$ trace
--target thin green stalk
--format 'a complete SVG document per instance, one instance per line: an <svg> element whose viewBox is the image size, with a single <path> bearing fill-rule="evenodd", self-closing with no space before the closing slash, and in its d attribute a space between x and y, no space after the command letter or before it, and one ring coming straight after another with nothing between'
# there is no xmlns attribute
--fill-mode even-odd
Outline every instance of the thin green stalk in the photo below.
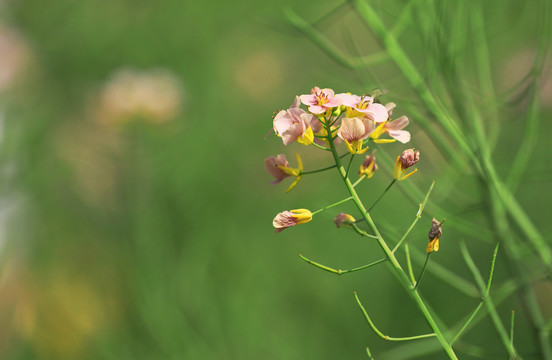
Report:
<svg viewBox="0 0 552 360"><path fill-rule="evenodd" d="M483 301L487 309L492 322L504 346L512 358L517 359L521 359L514 346L511 345L505 328L500 319L490 295L488 295L483 297ZM479 289L482 294L486 294L486 285L470 254L464 242L460 242L460 249L465 261L473 276Z"/></svg>
<svg viewBox="0 0 552 360"><path fill-rule="evenodd" d="M342 275L344 274L358 271L363 270L381 263L387 261L387 259L385 258L380 259L369 264L365 265L355 268L346 270L336 269L323 265L317 262L311 260L299 254L299 257L308 263L316 267L334 274L338 275Z"/></svg>
<svg viewBox="0 0 552 360"><path fill-rule="evenodd" d="M483 301L481 301L473 312L455 336L449 343L454 344L460 337L468 327L479 311L483 305Z"/></svg>
<svg viewBox="0 0 552 360"><path fill-rule="evenodd" d="M351 196L347 198L325 207L320 209L313 212L312 213L313 216L321 212L329 209L339 205L353 199L353 197Z"/></svg>
<svg viewBox="0 0 552 360"><path fill-rule="evenodd" d="M431 193L435 184L435 181L433 180L431 185L423 201L420 205L417 213L416 213L414 221L412 223L401 239L395 246L392 251L394 253L400 246L412 230L419 220Z"/></svg>
<svg viewBox="0 0 552 360"><path fill-rule="evenodd" d="M377 199L370 207L367 211L368 212L370 212L377 204L383 197L388 191L395 183L398 180L394 179L393 179L389 185L387 187Z"/></svg>
<svg viewBox="0 0 552 360"><path fill-rule="evenodd" d="M513 348L514 332L514 323L515 311L512 310L511 314L510 331L510 344Z"/></svg>
<svg viewBox="0 0 552 360"><path fill-rule="evenodd" d="M410 278L412 284L416 284L415 276L414 275L412 263L410 253L410 249L408 243L409 242L405 242L405 253L406 257L408 274Z"/></svg>
<svg viewBox="0 0 552 360"><path fill-rule="evenodd" d="M353 184L353 187L356 187L366 176L366 174L362 174L358 180Z"/></svg>
<svg viewBox="0 0 552 360"><path fill-rule="evenodd" d="M348 177L350 168L354 158L355 154L352 154L349 160L349 161L346 172L347 177Z"/></svg>
<svg viewBox="0 0 552 360"><path fill-rule="evenodd" d="M331 169L336 167L335 163L334 165L329 166L321 169L309 171L305 171L300 173L300 176L303 175L318 173Z"/></svg>
<svg viewBox="0 0 552 360"><path fill-rule="evenodd" d="M413 287L408 277L400 265L398 261L378 230L371 217L364 206L346 174L345 170L338 155L334 143L330 142L333 156L337 166L338 171L343 180L345 185L355 204L372 232L377 238L378 243L383 251L394 273L397 277L403 287L412 297L425 318L428 324L435 334L435 336L450 359L458 359L454 351L443 335L419 294Z"/></svg>
<svg viewBox="0 0 552 360"><path fill-rule="evenodd" d="M419 277L418 281L415 282L414 289L416 290L422 279L424 274L425 274L425 271L430 258L430 255L433 253L431 252L427 254L426 261L425 261Z"/></svg>
<svg viewBox="0 0 552 360"><path fill-rule="evenodd" d="M331 150L325 147L319 145L314 142L311 144L318 148L326 151L331 151Z"/></svg>
<svg viewBox="0 0 552 360"><path fill-rule="evenodd" d="M370 318L367 312L361 302L356 292L354 292L355 299L361 310L365 318L373 332L381 338L387 341L406 341L422 339L433 337L437 335L434 333L420 335L408 337L401 337L399 338L395 337L391 337L382 333L375 325Z"/></svg>
<svg viewBox="0 0 552 360"><path fill-rule="evenodd" d="M453 345L455 342L462 334L467 328L478 312L482 306L485 300L489 295L491 285L493 276L496 259L500 243L497 243L493 255L490 269L487 283L486 287L484 291L482 301L478 305L472 314L456 335L451 342Z"/></svg>
<svg viewBox="0 0 552 360"><path fill-rule="evenodd" d="M357 224L353 223L352 222L351 226L359 235L368 237L375 238L377 239L378 237L374 235L367 234L364 230L360 229Z"/></svg>
<svg viewBox="0 0 552 360"><path fill-rule="evenodd" d="M289 8L285 10L285 12L288 19L294 26L304 33L318 46L329 54L335 61L344 66L354 69L364 68L388 61L388 54L384 51L372 55L356 58L351 58L343 53L343 52L328 39L315 29L307 22L300 17Z"/></svg>
<svg viewBox="0 0 552 360"><path fill-rule="evenodd" d="M366 351L368 356L370 360L374 360L374 359L368 347L366 347Z"/></svg>

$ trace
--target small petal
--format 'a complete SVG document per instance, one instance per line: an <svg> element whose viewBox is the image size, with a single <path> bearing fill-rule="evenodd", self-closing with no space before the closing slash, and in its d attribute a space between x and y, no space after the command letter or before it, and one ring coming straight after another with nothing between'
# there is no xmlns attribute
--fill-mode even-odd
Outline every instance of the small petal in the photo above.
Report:
<svg viewBox="0 0 552 360"><path fill-rule="evenodd" d="M411 133L405 130L397 130L395 131L388 131L389 135L393 138L402 143L406 143L410 141L411 137Z"/></svg>
<svg viewBox="0 0 552 360"><path fill-rule="evenodd" d="M388 118L388 114L387 109L383 105L376 103L369 105L366 110L358 110L364 112L369 118L379 123L382 122L386 121Z"/></svg>

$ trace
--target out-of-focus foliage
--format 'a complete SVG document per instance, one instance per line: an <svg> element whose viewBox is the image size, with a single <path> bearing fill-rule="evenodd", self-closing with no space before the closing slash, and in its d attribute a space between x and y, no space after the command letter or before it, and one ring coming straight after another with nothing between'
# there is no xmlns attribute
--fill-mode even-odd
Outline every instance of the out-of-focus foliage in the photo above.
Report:
<svg viewBox="0 0 552 360"><path fill-rule="evenodd" d="M273 110L288 108L296 94L307 93L313 85L361 93L385 87L389 101L409 103L400 110L412 120L413 145L423 153L419 174L412 178L424 190L436 178L434 203L474 224L490 221L483 205L486 195L470 168L465 168L461 188L448 188L446 162L416 123L414 112L427 113L389 61L355 73L334 62L288 23L282 11L286 4L312 21L320 19L325 34L350 53L370 54L381 50L376 40L350 9L333 1L277 2L241 1L140 1L0 0L0 297L0 359L361 359L366 345L391 359L393 346L378 340L369 330L354 303L353 290L363 294L367 307L378 307L373 321L398 337L424 332L426 327L393 278L382 268L339 277L313 270L297 257L301 253L343 269L363 265L381 257L377 245L345 235L334 227L330 212L302 227L276 235L271 226L272 216L286 208L320 207L343 198L344 191L335 187L336 173L305 177L289 197L284 186L272 187L263 167L263 158L283 152L291 159L300 144L282 150L280 140L265 136L271 127ZM540 42L534 7L496 0L485 3L491 70L499 101L506 98L508 111L521 117L505 116L494 155L498 170L507 173L523 127L527 101L519 81L531 66ZM543 234L551 232L547 210L551 165L546 136L550 131L552 84L548 79L538 90L542 98L541 129L535 139L532 166L522 174L517 196ZM405 23L400 40L424 67L427 77L437 76L431 62L440 59L438 42L420 45L419 31L434 31L445 42L470 42L458 32L450 38L438 21L444 17L440 1L427 1L427 14L414 13ZM444 229L440 251L432 260L472 281L459 253L457 241L466 240L483 273L493 250L487 232L475 233L469 238ZM430 273L425 275L424 296L447 324L455 324L478 303L476 299L461 296ZM395 213L389 236L403 233L418 208L415 203L405 203L400 189L388 194L375 215ZM489 321L483 321L466 336L466 342L501 349ZM516 345L526 353L537 353L527 321L520 315L516 325ZM552 290L548 282L536 282L533 286L544 316L552 316ZM394 20L409 1L373 1L384 20ZM424 251L431 217L443 217L434 213L411 235L411 247ZM360 193L367 198L375 197L388 184L376 175ZM497 308L506 323L511 309L526 311L512 296ZM498 257L495 280L499 284L511 278L511 270ZM303 155L306 170L328 165L314 152ZM403 150L402 145L390 144L390 156ZM469 355L481 348L463 347ZM439 352L422 358L441 359ZM518 97L503 95L511 88Z"/></svg>

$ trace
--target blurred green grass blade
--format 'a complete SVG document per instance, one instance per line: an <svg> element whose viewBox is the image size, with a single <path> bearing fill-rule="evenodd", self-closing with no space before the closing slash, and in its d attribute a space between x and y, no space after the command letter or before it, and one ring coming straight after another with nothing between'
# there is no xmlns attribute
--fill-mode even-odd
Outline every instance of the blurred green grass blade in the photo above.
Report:
<svg viewBox="0 0 552 360"><path fill-rule="evenodd" d="M285 9L285 14L289 22L302 32L316 45L338 63L346 67L353 69L359 69L363 68L387 61L389 57L387 53L383 51L382 52L363 57L353 58L346 55L335 45L320 32L318 31L310 24L290 9Z"/></svg>

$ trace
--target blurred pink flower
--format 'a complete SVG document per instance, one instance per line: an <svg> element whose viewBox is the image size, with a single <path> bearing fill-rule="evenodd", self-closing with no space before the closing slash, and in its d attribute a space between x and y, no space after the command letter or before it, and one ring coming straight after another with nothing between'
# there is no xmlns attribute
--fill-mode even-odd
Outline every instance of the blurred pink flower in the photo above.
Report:
<svg viewBox="0 0 552 360"><path fill-rule="evenodd" d="M331 109L339 106L343 103L341 98L343 94L339 94L335 95L334 91L328 88L322 89L316 87L311 90L311 94L301 95L300 98L302 103L308 106L309 111L314 114L322 114Z"/></svg>

